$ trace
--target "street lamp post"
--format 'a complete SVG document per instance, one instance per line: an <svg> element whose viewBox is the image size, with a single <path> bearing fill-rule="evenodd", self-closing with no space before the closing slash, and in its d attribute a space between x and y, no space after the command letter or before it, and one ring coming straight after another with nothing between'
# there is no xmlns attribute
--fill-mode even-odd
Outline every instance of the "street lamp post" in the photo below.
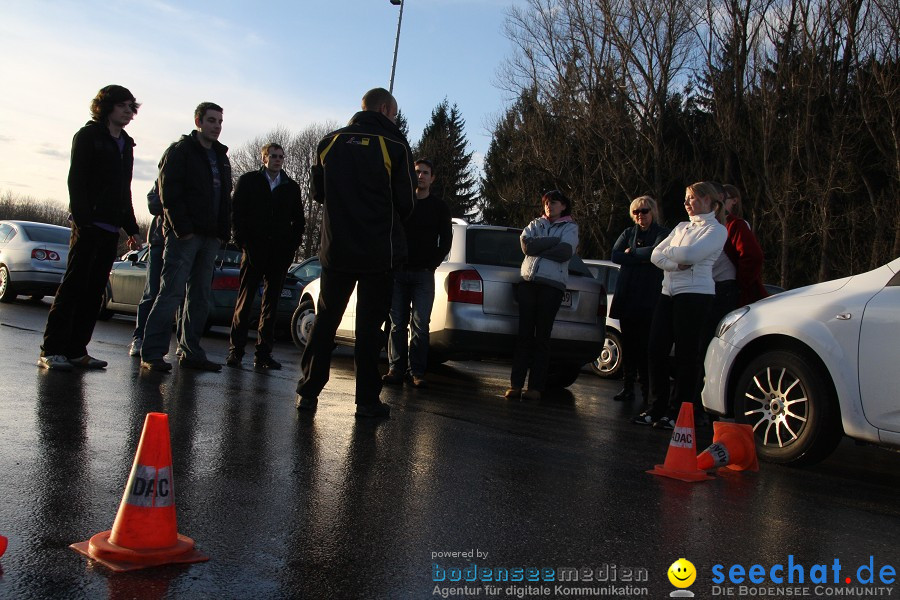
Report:
<svg viewBox="0 0 900 600"><path fill-rule="evenodd" d="M402 21L403 7L404 3L403 0L390 0L392 5L399 5L400 7L396 37L390 81L389 92L393 94L393 88L395 72L396 67L400 32Z"/></svg>

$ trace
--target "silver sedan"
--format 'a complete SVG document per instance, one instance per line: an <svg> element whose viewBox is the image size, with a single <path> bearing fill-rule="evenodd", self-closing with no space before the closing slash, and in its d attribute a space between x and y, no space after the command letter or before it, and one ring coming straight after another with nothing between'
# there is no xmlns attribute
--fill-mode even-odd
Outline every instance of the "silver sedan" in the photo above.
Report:
<svg viewBox="0 0 900 600"><path fill-rule="evenodd" d="M55 225L26 221L0 220L0 302L11 302L19 295L27 295L38 300L45 295L55 295L65 270L69 249L70 229Z"/></svg>

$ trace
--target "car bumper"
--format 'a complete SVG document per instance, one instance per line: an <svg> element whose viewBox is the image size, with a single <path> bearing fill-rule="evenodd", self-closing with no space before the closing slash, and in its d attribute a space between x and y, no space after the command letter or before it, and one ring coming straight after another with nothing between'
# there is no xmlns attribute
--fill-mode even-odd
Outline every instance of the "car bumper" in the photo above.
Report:
<svg viewBox="0 0 900 600"><path fill-rule="evenodd" d="M482 357L507 359L511 357L517 343L519 318L499 315L485 315L480 305L457 304L449 311L443 328L431 330L429 346L432 350L450 359L465 359L471 357ZM605 326L590 325L557 320L554 324L551 340L551 361L584 364L595 359L602 350L605 336Z"/></svg>
<svg viewBox="0 0 900 600"><path fill-rule="evenodd" d="M27 294L25 293L48 295L55 295L57 289L65 272L64 268L56 269L10 271L10 279L16 292L20 294Z"/></svg>
<svg viewBox="0 0 900 600"><path fill-rule="evenodd" d="M731 411L727 401L728 377L738 353L739 349L720 338L716 337L709 344L704 362L705 372L705 382L701 395L703 406L709 412L722 416L726 415Z"/></svg>

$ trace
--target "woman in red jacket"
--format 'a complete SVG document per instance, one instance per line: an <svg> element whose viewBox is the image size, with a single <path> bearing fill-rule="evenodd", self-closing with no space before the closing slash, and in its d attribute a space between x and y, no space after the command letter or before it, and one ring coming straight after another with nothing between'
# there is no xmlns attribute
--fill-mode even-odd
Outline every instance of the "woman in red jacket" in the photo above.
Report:
<svg viewBox="0 0 900 600"><path fill-rule="evenodd" d="M762 269L764 258L763 252L748 223L742 217L741 194L736 186L729 184L724 184L724 205L726 216L727 239L723 250L736 267L736 278L739 290L738 307L747 305L760 299L769 296L762 283Z"/></svg>

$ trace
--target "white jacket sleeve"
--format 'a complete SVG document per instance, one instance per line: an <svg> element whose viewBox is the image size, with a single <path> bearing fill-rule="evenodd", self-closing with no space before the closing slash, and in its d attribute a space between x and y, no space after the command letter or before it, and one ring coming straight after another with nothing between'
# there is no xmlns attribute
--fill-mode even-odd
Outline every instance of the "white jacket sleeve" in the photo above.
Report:
<svg viewBox="0 0 900 600"><path fill-rule="evenodd" d="M688 234L691 238L690 243L676 247L668 247L662 251L666 257L679 264L693 265L722 251L727 237L727 231L724 226L717 223L696 228Z"/></svg>
<svg viewBox="0 0 900 600"><path fill-rule="evenodd" d="M677 227L671 231L668 236L653 249L651 256L651 262L659 268L665 271L678 271L679 263L670 259L664 252L664 250L669 249L672 240L677 230Z"/></svg>

